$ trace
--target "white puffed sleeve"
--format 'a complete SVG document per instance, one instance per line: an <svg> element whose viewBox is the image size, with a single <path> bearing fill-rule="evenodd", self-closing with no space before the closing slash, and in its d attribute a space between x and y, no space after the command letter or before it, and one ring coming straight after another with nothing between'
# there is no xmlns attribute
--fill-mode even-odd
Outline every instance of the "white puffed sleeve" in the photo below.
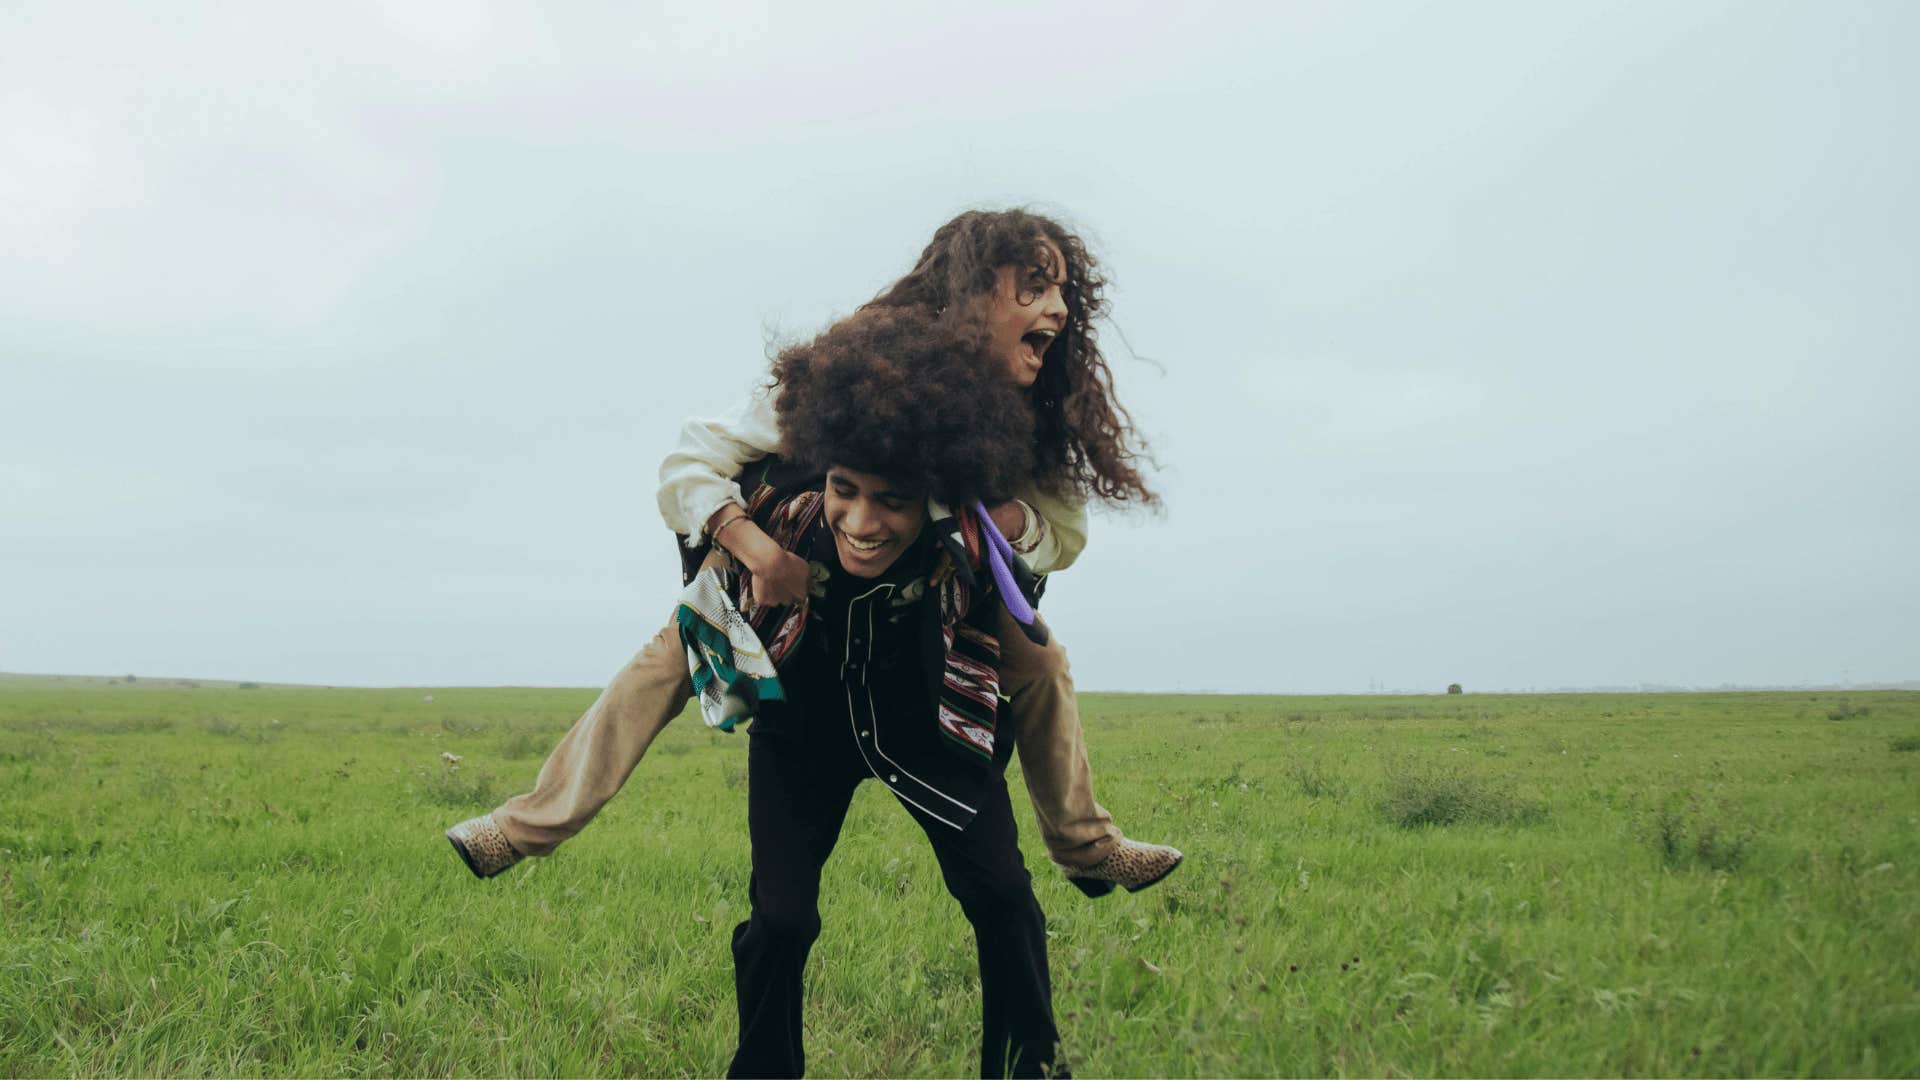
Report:
<svg viewBox="0 0 1920 1080"><path fill-rule="evenodd" d="M762 389L714 417L692 417L684 421L677 444L660 464L657 502L663 519L669 528L688 537L689 546L697 546L713 513L729 502L745 506L736 478L747 464L776 452L779 444L777 420L770 393Z"/></svg>

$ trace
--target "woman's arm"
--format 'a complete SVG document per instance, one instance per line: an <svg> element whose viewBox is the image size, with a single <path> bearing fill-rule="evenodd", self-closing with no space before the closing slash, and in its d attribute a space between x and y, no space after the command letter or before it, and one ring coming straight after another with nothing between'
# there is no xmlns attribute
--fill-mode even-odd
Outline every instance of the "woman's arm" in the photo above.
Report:
<svg viewBox="0 0 1920 1080"><path fill-rule="evenodd" d="M777 451L780 440L771 395L761 390L714 417L690 417L683 424L677 443L660 464L657 500L663 520L674 532L687 535L689 547L699 547L717 513L729 505L744 508L744 499L735 477L749 464Z"/></svg>
<svg viewBox="0 0 1920 1080"><path fill-rule="evenodd" d="M692 417L683 424L678 442L661 464L657 500L664 522L676 532L686 534L689 547L696 547L708 536L751 571L754 602L765 607L798 602L805 594L809 574L805 560L780 548L746 513L744 500L736 478L747 464L778 451L778 427L771 396L762 390L713 418Z"/></svg>

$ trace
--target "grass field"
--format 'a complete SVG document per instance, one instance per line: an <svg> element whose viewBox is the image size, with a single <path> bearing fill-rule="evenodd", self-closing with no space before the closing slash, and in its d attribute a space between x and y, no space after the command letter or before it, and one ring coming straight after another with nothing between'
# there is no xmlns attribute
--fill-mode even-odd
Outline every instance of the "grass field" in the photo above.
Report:
<svg viewBox="0 0 1920 1080"><path fill-rule="evenodd" d="M1181 698L1087 694L1082 700L1100 796L1131 834L1182 846L1189 862L1158 888L1089 902L1050 870L1024 816L1025 848L1050 925L1056 1003L1070 1063L1079 1075L1920 1075L1920 693ZM595 694L553 690L348 690L0 679L0 1075L714 1074L725 1067L734 1033L729 934L746 905L745 742L681 718L598 822L554 856L477 883L439 834L529 784L547 748ZM809 1067L819 1075L967 1075L975 1072L978 996L970 936L916 827L874 784L865 786L825 878L822 936L809 967Z"/></svg>

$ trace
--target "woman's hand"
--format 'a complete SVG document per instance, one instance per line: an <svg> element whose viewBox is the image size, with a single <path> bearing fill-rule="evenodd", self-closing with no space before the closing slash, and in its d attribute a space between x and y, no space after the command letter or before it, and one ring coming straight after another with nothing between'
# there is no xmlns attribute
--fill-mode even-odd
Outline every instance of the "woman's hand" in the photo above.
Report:
<svg viewBox="0 0 1920 1080"><path fill-rule="evenodd" d="M1022 501L1015 499L994 504L988 508L988 513L995 526L1004 538L1011 542L1019 538L1026 530L1028 509Z"/></svg>
<svg viewBox="0 0 1920 1080"><path fill-rule="evenodd" d="M807 594L810 576L809 564L799 556L776 546L770 560L756 564L748 561L747 568L752 573L751 588L755 605L764 608L799 603Z"/></svg>
<svg viewBox="0 0 1920 1080"><path fill-rule="evenodd" d="M724 507L710 519L709 535L751 573L752 602L758 607L774 607L798 603L807 595L811 571L806 560L781 547L752 520L741 511Z"/></svg>

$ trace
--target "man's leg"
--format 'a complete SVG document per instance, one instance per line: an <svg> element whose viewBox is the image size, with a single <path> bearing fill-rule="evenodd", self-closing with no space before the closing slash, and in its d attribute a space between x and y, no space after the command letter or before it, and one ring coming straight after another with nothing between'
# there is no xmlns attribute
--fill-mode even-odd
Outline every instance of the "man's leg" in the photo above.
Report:
<svg viewBox="0 0 1920 1080"><path fill-rule="evenodd" d="M750 734L748 810L752 850L749 918L736 926L732 935L740 1041L727 1073L729 1077L802 1076L805 1062L802 1034L803 976L805 960L821 928L817 904L821 869L832 851L861 774L818 761L802 746L777 734Z"/></svg>
<svg viewBox="0 0 1920 1080"><path fill-rule="evenodd" d="M999 638L1002 690L1009 696L1022 770L1043 839L1054 861L1070 868L1097 864L1112 852L1121 835L1108 812L1094 799L1090 769L1069 664L1057 636L1042 648L1029 641L1003 606L996 629Z"/></svg>
<svg viewBox="0 0 1920 1080"><path fill-rule="evenodd" d="M1061 1075L1056 1059L1059 1037L1052 1011L1045 922L1017 844L1017 830L1004 782L988 786L976 817L963 832L905 805L931 841L946 884L974 928L982 990L981 1076L985 1077Z"/></svg>

